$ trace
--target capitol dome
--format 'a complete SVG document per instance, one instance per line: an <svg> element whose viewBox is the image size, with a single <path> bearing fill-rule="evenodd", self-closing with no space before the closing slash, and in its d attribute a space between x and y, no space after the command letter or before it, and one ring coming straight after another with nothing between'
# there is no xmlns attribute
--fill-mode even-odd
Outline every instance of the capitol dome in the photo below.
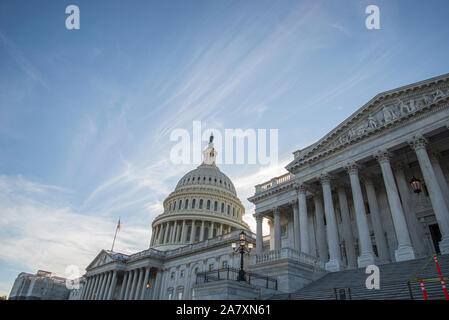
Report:
<svg viewBox="0 0 449 320"><path fill-rule="evenodd" d="M217 153L213 147L212 136L209 145L203 152L203 163L183 176L177 184L175 190L163 201L164 212L155 218L152 224L152 236L150 247L160 250L169 250L210 239L240 229L250 231L249 227L242 219L245 212L243 205L237 196L235 188L231 180L216 166L215 161Z"/></svg>

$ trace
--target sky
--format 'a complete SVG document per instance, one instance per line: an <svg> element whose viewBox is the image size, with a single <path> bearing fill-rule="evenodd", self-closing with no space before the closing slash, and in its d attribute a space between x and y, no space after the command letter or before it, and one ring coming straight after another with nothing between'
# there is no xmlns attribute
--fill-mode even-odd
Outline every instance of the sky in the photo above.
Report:
<svg viewBox="0 0 449 320"><path fill-rule="evenodd" d="M201 121L202 128L278 129L278 162L270 165L252 164L221 164L220 169L230 177L246 210L245 220L255 231L254 206L246 200L254 193L254 186L286 172L285 165L294 158L292 153L317 141L378 93L449 72L449 18L449 2L445 0L295 1L196 1L46 1L0 0L0 242L0 295L8 295L15 279L20 272L35 272L40 268L64 277L68 265L78 265L82 273L101 249L110 249L119 216L121 224L114 250L128 254L148 248L151 235L151 222L162 210L162 203L182 176L198 165L171 163L170 152L176 142L170 141L170 133L179 128L192 132L193 121ZM76 4L80 10L80 30L68 30L65 25L67 5ZM366 29L366 6L376 4L380 11L380 29Z"/></svg>

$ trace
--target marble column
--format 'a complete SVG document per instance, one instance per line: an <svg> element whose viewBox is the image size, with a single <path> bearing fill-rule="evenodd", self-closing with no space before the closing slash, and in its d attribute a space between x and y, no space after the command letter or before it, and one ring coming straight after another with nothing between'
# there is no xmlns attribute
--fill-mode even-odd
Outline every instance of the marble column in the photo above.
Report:
<svg viewBox="0 0 449 320"><path fill-rule="evenodd" d="M439 153L434 151L430 155L430 160L433 168L444 199L445 199L447 208L449 209L449 187L443 171L440 164L440 158Z"/></svg>
<svg viewBox="0 0 449 320"><path fill-rule="evenodd" d="M442 238L439 244L441 254L449 253L449 215L448 208L439 184L433 167L431 163L426 150L427 140L422 136L418 136L413 140L408 142L417 155L420 168L428 190L433 209L442 237Z"/></svg>
<svg viewBox="0 0 449 320"><path fill-rule="evenodd" d="M308 212L307 216L309 235L309 245L310 247L309 252L310 250L309 254L313 256L317 256L316 239L315 230L314 215Z"/></svg>
<svg viewBox="0 0 449 320"><path fill-rule="evenodd" d="M258 254L262 253L263 249L263 228L262 230L263 217L259 214L255 216L257 226L256 231L256 254Z"/></svg>
<svg viewBox="0 0 449 320"><path fill-rule="evenodd" d="M209 232L208 239L209 239L213 238L214 222L210 222L209 228Z"/></svg>
<svg viewBox="0 0 449 320"><path fill-rule="evenodd" d="M165 230L164 240L164 244L167 244L169 240L169 235L171 228L170 222L166 222L165 224L166 224L165 228L166 232Z"/></svg>
<svg viewBox="0 0 449 320"><path fill-rule="evenodd" d="M343 236L345 243L346 254L348 261L348 266L351 268L357 268L357 256L355 250L354 238L352 231L351 222L347 197L345 188L342 184L337 187L337 193L342 221L343 232Z"/></svg>
<svg viewBox="0 0 449 320"><path fill-rule="evenodd" d="M125 300L126 287L129 273L127 272L125 272L123 276L121 287L120 293L119 300Z"/></svg>
<svg viewBox="0 0 449 320"><path fill-rule="evenodd" d="M326 231L324 223L324 215L322 202L321 197L321 192L315 192L313 196L314 203L315 209L315 218L317 230L317 238L318 252L320 260L327 262L328 258L328 252L326 236Z"/></svg>
<svg viewBox="0 0 449 320"><path fill-rule="evenodd" d="M101 296L101 292L102 290L104 285L105 275L104 273L101 273L98 287L96 291L95 300L100 300Z"/></svg>
<svg viewBox="0 0 449 320"><path fill-rule="evenodd" d="M192 220L191 228L190 243L191 244L195 243L194 242L195 234L195 225L196 221L194 220Z"/></svg>
<svg viewBox="0 0 449 320"><path fill-rule="evenodd" d="M202 220L201 223L200 240L199 240L200 242L205 240L204 237L204 220Z"/></svg>
<svg viewBox="0 0 449 320"><path fill-rule="evenodd" d="M113 273L111 283L109 288L108 295L106 298L108 300L113 300L114 298L115 293L116 289L117 279L117 271L113 271Z"/></svg>
<svg viewBox="0 0 449 320"><path fill-rule="evenodd" d="M139 300L141 296L143 287L142 285L144 274L144 270L141 268L139 268L138 271L139 277L138 275L138 280L136 284L135 294L134 296L134 300Z"/></svg>
<svg viewBox="0 0 449 320"><path fill-rule="evenodd" d="M170 237L170 243L174 243L175 241L177 230L177 221L174 221L173 229L171 234Z"/></svg>
<svg viewBox="0 0 449 320"><path fill-rule="evenodd" d="M150 247L154 245L154 240L155 236L156 228L152 228L152 232L150 242Z"/></svg>
<svg viewBox="0 0 449 320"><path fill-rule="evenodd" d="M387 149L376 152L375 157L380 164L384 181L387 196L394 226L398 242L398 248L395 252L396 261L402 261L415 259L415 254L413 249L406 222L405 217L399 196L392 170L390 164L390 157Z"/></svg>
<svg viewBox="0 0 449 320"><path fill-rule="evenodd" d="M100 292L99 299L99 300L103 300L108 287L108 283L110 280L110 272L106 272L104 278L103 284Z"/></svg>
<svg viewBox="0 0 449 320"><path fill-rule="evenodd" d="M161 299L160 288L161 276L161 270L157 270L156 275L156 276L153 293L151 299L153 300L157 300Z"/></svg>
<svg viewBox="0 0 449 320"><path fill-rule="evenodd" d="M370 211L371 220L375 236L376 245L380 262L384 263L390 261L390 257L387 244L382 225L380 213L376 193L375 188L372 179L369 177L364 177L364 183L366 192Z"/></svg>
<svg viewBox="0 0 449 320"><path fill-rule="evenodd" d="M88 300L86 299L89 293L89 291L91 284L91 279L90 277L86 277L86 280L85 289L81 298L81 300Z"/></svg>
<svg viewBox="0 0 449 320"><path fill-rule="evenodd" d="M273 211L274 221L274 249L276 250L280 250L281 248L281 234L280 217L280 213L279 208L275 208Z"/></svg>
<svg viewBox="0 0 449 320"><path fill-rule="evenodd" d="M223 233L223 224L220 224L219 233L219 235L222 235Z"/></svg>
<svg viewBox="0 0 449 320"><path fill-rule="evenodd" d="M294 246L295 250L300 251L301 248L300 243L300 228L299 215L299 211L298 207L297 200L290 202L291 207L292 205L293 213L293 219L294 235L293 233L294 239Z"/></svg>
<svg viewBox="0 0 449 320"><path fill-rule="evenodd" d="M349 175L350 179L353 198L357 227L358 228L359 240L360 254L357 259L358 263L358 267L365 267L369 265L375 264L375 258L372 246L371 238L366 213L360 182L358 174L358 169L359 167L356 163L352 162L345 167Z"/></svg>
<svg viewBox="0 0 449 320"><path fill-rule="evenodd" d="M183 220L181 234L181 243L183 243L183 245L186 241L186 224L185 220Z"/></svg>
<svg viewBox="0 0 449 320"><path fill-rule="evenodd" d="M331 179L329 175L324 172L320 177L320 181L322 185L324 202L326 220L327 224L327 234L329 253L330 257L329 261L325 265L326 270L331 272L340 271L342 266L337 225L333 203L330 182Z"/></svg>
<svg viewBox="0 0 449 320"><path fill-rule="evenodd" d="M427 248L423 239L427 238L426 237L423 225L419 221L416 215L415 211L412 207L410 203L410 186L405 176L404 167L401 163L400 165L395 166L394 173L402 204L407 224L413 247L414 247L416 256L419 257L428 256Z"/></svg>
<svg viewBox="0 0 449 320"><path fill-rule="evenodd" d="M89 295L88 301L89 300L94 300L95 296L95 293L98 285L99 275L95 275L94 278L90 294Z"/></svg>
<svg viewBox="0 0 449 320"><path fill-rule="evenodd" d="M135 294L137 281L139 273L139 269L134 269L133 272L133 279L129 296L129 300L133 300ZM167 229L168 231L168 226Z"/></svg>
<svg viewBox="0 0 449 320"><path fill-rule="evenodd" d="M300 251L310 255L309 235L308 228L307 210L306 197L306 189L304 185L301 184L297 186L298 198L299 223L300 245Z"/></svg>
<svg viewBox="0 0 449 320"><path fill-rule="evenodd" d="M134 274L134 270L130 270L129 272L128 270L128 279L125 291L125 300L129 300L131 293L131 286Z"/></svg>
<svg viewBox="0 0 449 320"><path fill-rule="evenodd" d="M165 224L164 223L160 223L159 239L158 243L159 245L163 243L164 228Z"/></svg>
<svg viewBox="0 0 449 320"><path fill-rule="evenodd" d="M143 280L140 298L140 300L144 300L147 289L147 285L149 280L149 277L150 267L146 267L145 270L145 274Z"/></svg>

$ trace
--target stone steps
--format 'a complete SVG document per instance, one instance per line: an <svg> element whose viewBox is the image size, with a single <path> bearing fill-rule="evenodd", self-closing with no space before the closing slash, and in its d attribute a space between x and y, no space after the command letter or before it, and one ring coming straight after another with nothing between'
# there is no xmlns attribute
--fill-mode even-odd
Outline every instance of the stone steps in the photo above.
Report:
<svg viewBox="0 0 449 320"><path fill-rule="evenodd" d="M351 288L351 298L354 300L396 300L411 299L409 289L407 285L407 280L422 268L431 257L427 257L421 259L385 264L379 266L380 272L380 290L370 290L366 288L365 283L368 274L365 273L365 268L361 268L325 274L325 276L292 294L276 294L269 299L294 299L323 300L335 300L334 288L340 289L347 288ZM424 283L427 293L429 299L444 299L444 293L440 281ZM417 274L417 278L430 279L439 279L436 266L432 259L426 267ZM438 256L441 271L444 277L449 277L449 254ZM414 300L422 300L423 298L419 282L411 282L411 288Z"/></svg>

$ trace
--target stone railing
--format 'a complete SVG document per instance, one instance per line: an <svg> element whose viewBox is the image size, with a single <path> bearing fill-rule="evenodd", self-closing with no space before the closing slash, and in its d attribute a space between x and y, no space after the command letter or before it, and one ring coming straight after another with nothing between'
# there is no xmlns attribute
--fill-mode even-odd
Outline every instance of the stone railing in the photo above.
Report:
<svg viewBox="0 0 449 320"><path fill-rule="evenodd" d="M318 268L324 269L325 265L323 261L314 256L289 248L283 248L279 250L272 250L260 253L261 254L255 254L251 256L251 264L256 265L254 264L259 264L269 262L274 262L278 260L282 260L287 259L293 260L303 264L311 265Z"/></svg>
<svg viewBox="0 0 449 320"><path fill-rule="evenodd" d="M291 173L287 173L283 175L278 177L273 178L269 181L258 185L256 185L256 193L262 192L268 189L282 184L291 181L293 176Z"/></svg>

